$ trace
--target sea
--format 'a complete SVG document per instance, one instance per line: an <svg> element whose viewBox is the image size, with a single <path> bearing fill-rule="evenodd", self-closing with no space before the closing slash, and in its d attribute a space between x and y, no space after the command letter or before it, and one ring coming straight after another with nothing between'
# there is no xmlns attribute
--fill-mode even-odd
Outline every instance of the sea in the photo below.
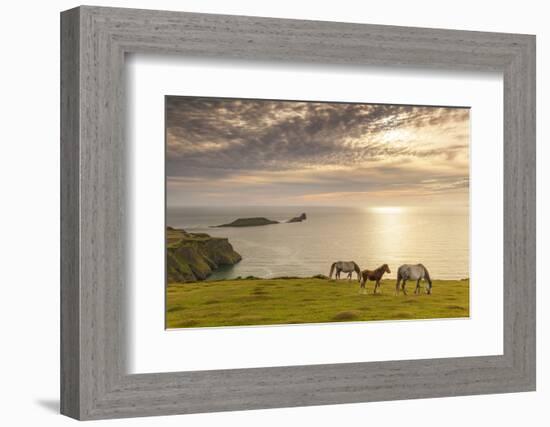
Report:
<svg viewBox="0 0 550 427"><path fill-rule="evenodd" d="M399 265L422 263L427 267L433 279L461 279L469 277L469 209L460 207L441 209L432 208L388 207L373 208L298 206L283 206L217 207L168 207L166 221L168 226L185 229L190 232L202 232L218 237L226 237L242 258L237 265L219 268L207 280L214 280L253 276L264 278L291 276L307 277L319 274L329 275L330 265L335 261L354 261L363 269L373 269L385 263L389 265L392 272L388 277L393 278ZM282 222L272 225L233 228L229 227L217 228L212 226L229 223L236 218L263 217ZM306 212L307 220L296 223L284 223L289 219Z"/></svg>

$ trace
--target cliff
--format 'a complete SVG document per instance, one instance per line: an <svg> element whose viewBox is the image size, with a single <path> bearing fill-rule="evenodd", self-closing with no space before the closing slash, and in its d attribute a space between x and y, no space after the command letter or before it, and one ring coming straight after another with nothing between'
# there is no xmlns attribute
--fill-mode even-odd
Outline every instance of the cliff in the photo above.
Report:
<svg viewBox="0 0 550 427"><path fill-rule="evenodd" d="M215 270L221 266L235 264L241 260L241 256L233 248L227 238L212 237L204 233L189 233L182 229L176 229L168 226L167 231L167 279L168 283L172 283L191 282L206 279Z"/></svg>

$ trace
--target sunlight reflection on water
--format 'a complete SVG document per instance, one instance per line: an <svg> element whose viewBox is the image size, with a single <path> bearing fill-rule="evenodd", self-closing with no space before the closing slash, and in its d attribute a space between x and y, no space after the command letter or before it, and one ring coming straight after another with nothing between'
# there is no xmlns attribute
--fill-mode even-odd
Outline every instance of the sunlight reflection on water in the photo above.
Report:
<svg viewBox="0 0 550 427"><path fill-rule="evenodd" d="M354 260L363 269L373 269L384 263L389 264L393 278L398 266L405 263L424 263L434 279L457 279L469 277L469 217L468 208L443 210L390 207L368 208L286 207L266 207L222 208L209 207L205 208L168 208L167 225L184 228L192 232L205 232L213 236L228 237L235 250L244 258L237 265L220 269L212 275L209 279L231 278L250 275L261 277L328 275L330 264L338 260ZM300 223L284 223L257 227L235 228L212 228L211 226L230 222L237 218L263 216L280 221L284 221L306 211L308 219Z"/></svg>

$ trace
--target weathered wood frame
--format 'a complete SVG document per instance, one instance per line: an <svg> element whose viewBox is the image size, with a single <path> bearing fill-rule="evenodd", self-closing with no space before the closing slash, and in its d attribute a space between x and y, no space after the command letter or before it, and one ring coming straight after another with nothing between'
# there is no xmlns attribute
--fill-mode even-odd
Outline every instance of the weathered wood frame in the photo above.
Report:
<svg viewBox="0 0 550 427"><path fill-rule="evenodd" d="M91 7L85 6L63 12L61 16L61 339L61 413L79 419L92 419L175 414L478 394L535 390L535 36L476 32L157 11ZM277 60L311 63L432 67L454 70L490 70L504 73L504 355L494 356L170 373L128 375L125 369L125 232L125 172L124 105L125 99L124 68L125 54L148 52L210 57Z"/></svg>

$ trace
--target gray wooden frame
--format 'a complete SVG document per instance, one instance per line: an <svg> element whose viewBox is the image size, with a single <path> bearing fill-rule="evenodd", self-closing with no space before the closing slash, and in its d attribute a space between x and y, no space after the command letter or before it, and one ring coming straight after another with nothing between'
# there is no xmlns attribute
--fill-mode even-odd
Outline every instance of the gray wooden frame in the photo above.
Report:
<svg viewBox="0 0 550 427"><path fill-rule="evenodd" d="M84 6L61 13L61 412L78 420L299 406L535 390L535 36L476 32L157 11L91 7ZM124 54L146 52L208 57L279 60L307 63L433 67L454 70L490 70L504 73L504 354L493 356L206 371L128 375L125 369L125 282L126 272L124 95Z"/></svg>

